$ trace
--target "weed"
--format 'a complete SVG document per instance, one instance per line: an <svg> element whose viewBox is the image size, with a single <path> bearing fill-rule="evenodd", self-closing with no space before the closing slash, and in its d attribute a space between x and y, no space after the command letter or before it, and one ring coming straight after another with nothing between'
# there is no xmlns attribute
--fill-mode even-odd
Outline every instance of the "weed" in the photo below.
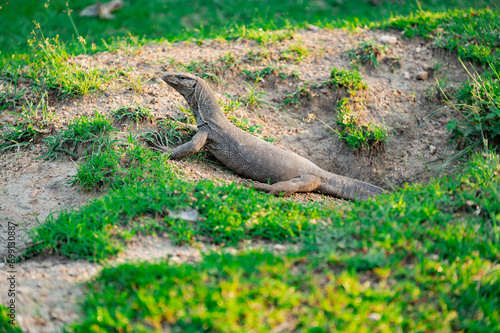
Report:
<svg viewBox="0 0 500 333"><path fill-rule="evenodd" d="M457 103L456 108L464 118L458 121L454 119L448 124L448 129L458 137L464 137L470 145L479 140L487 147L490 143L493 147L497 147L500 143L500 87L499 83L500 77L500 72L492 67L493 75L486 76L470 75L469 82L464 84L457 94Z"/></svg>
<svg viewBox="0 0 500 333"><path fill-rule="evenodd" d="M247 54L247 58L253 61L259 62L265 60L270 60L271 58L271 54L269 50L265 48L261 48L263 49L255 50L250 49Z"/></svg>
<svg viewBox="0 0 500 333"><path fill-rule="evenodd" d="M368 123L367 125L359 125L358 120L352 112L348 99L346 98L340 100L338 104L337 125L339 126L339 130L335 130L335 132L341 140L347 143L347 145L353 149L358 150L370 149L378 145L384 144L388 136L387 130L383 126L378 126L372 123Z"/></svg>
<svg viewBox="0 0 500 333"><path fill-rule="evenodd" d="M254 107L258 107L264 102L261 98L267 93L265 92L256 90L257 86L257 84L252 85L246 82L245 83L249 88L249 92L247 96L239 99L243 102L244 102L246 106Z"/></svg>
<svg viewBox="0 0 500 333"><path fill-rule="evenodd" d="M28 42L34 51L34 56L30 63L30 68L27 73L28 77L34 80L35 84L46 89L55 89L65 96L82 95L103 90L106 83L115 77L114 75L102 70L96 68L90 69L85 69L74 63L68 63L70 55L66 49L65 44L61 43L57 37L52 39L46 39L40 31L41 37L33 30L33 38ZM85 39L80 39L81 43L85 43Z"/></svg>
<svg viewBox="0 0 500 333"><path fill-rule="evenodd" d="M310 53L309 49L303 45L303 44L300 40L296 43L293 43L288 46L281 54L281 58L285 60L291 60L295 62L299 62L306 58Z"/></svg>
<svg viewBox="0 0 500 333"><path fill-rule="evenodd" d="M111 111L112 117L117 121L127 120L128 121L136 122L148 120L153 120L153 114L151 110L144 106L136 105L135 107L129 106L120 107L116 109Z"/></svg>
<svg viewBox="0 0 500 333"><path fill-rule="evenodd" d="M186 66L186 70L190 73L195 73L199 76L204 79L210 79L214 82L221 81L221 79L215 74L211 72L215 69L212 64L213 63L209 63L202 61L192 61Z"/></svg>
<svg viewBox="0 0 500 333"><path fill-rule="evenodd" d="M262 28L256 29L248 29L243 26L239 32L239 35L243 38L247 38L255 40L259 43L264 45L271 44L275 44L284 40L292 39L294 35L293 29L290 29L278 31L263 30Z"/></svg>
<svg viewBox="0 0 500 333"><path fill-rule="evenodd" d="M143 85L151 80L149 77L149 74L145 74L135 75L137 74L132 75L128 73L124 73L124 74L127 78L127 83L125 84L139 94L142 93L144 89Z"/></svg>
<svg viewBox="0 0 500 333"><path fill-rule="evenodd" d="M349 50L348 53L351 59L351 63L355 69L360 64L365 65L367 64L373 67L379 66L378 60L382 54L386 52L387 46L380 44L374 40L367 40L358 44L358 48L356 49Z"/></svg>
<svg viewBox="0 0 500 333"><path fill-rule="evenodd" d="M466 60L472 60L482 64L495 63L499 60L499 49L498 30L500 27L500 20L497 12L488 8L478 10L469 9L467 10L454 10L443 13L436 13L420 11L414 15L403 17L395 17L380 25L384 28L395 28L403 31L404 35L408 37L421 36L428 39L432 38L436 47L438 47L456 51L461 59Z"/></svg>
<svg viewBox="0 0 500 333"><path fill-rule="evenodd" d="M70 155L75 157L80 156L105 149L112 143L108 135L110 132L116 130L111 126L111 121L101 114L96 111L92 118L84 116L70 121L67 128L55 135L45 138L44 141L48 147L48 152L40 158L51 160L59 158L61 153Z"/></svg>
<svg viewBox="0 0 500 333"><path fill-rule="evenodd" d="M293 78L297 79L301 76L300 75L294 68L291 72L287 72L283 71L278 72L278 74L282 80L285 80L290 77Z"/></svg>
<svg viewBox="0 0 500 333"><path fill-rule="evenodd" d="M214 82L222 82L222 81L217 74L227 69L238 65L240 59L235 57L232 52L227 52L218 59L210 62L202 60L198 61L192 61L185 67L188 72L197 74L202 78L206 79L210 79Z"/></svg>
<svg viewBox="0 0 500 333"><path fill-rule="evenodd" d="M274 73L278 71L278 66L277 64L275 65L269 65L259 70L253 71L254 72L245 69L241 69L242 72L246 74L248 78L256 82L258 81L261 82L265 82L264 78L269 75Z"/></svg>
<svg viewBox="0 0 500 333"><path fill-rule="evenodd" d="M37 137L50 131L53 126L53 119L56 113L48 110L47 100L47 96L45 93L40 100L39 104L35 106L30 102L26 105L22 105L22 113L12 113L18 116L16 125L12 125L6 124L0 134L0 139L5 142L0 142L0 151L17 147L18 151L20 147L34 142Z"/></svg>
<svg viewBox="0 0 500 333"><path fill-rule="evenodd" d="M6 109L12 105L15 107L24 95L27 89L27 88L22 89L24 90L19 91L18 86L18 73L19 72L15 71L12 78L7 79L0 83L0 111Z"/></svg>
<svg viewBox="0 0 500 333"><path fill-rule="evenodd" d="M360 72L356 69L348 70L333 68L330 73L330 79L322 83L329 86L333 89L342 88L358 90L362 90L367 89L367 85L362 76Z"/></svg>
<svg viewBox="0 0 500 333"><path fill-rule="evenodd" d="M159 150L164 152L168 150L169 147L177 145L185 141L193 135L194 129L178 122L177 120L166 120L158 122L159 129L155 131L147 131L143 136L144 140L152 145Z"/></svg>
<svg viewBox="0 0 500 333"><path fill-rule="evenodd" d="M229 95L228 97L230 98L223 100L218 100L219 106L220 104L221 109L224 113L228 113L233 111L237 109L241 106L241 101L240 101L236 99L231 99Z"/></svg>
<svg viewBox="0 0 500 333"><path fill-rule="evenodd" d="M293 104L299 106L301 103L300 99L305 98L309 101L310 99L311 101L312 95L310 89L308 88L310 84L309 82L305 82L303 83L298 85L296 90L292 93L287 93L283 98L282 106L283 105Z"/></svg>
<svg viewBox="0 0 500 333"><path fill-rule="evenodd" d="M127 143L116 145L109 145L87 156L83 163L78 164L77 174L73 178L71 183L80 185L82 189L89 190L102 189L116 189L133 184L142 184L142 186L150 186L155 183L168 181L174 175L172 169L167 165L166 158L162 154L154 152L141 146L135 137L129 135L129 139Z"/></svg>

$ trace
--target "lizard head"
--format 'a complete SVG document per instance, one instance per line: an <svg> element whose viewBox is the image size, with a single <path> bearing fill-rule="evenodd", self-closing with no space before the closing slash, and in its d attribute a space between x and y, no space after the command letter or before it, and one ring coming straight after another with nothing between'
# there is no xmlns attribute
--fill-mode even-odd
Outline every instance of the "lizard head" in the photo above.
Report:
<svg viewBox="0 0 500 333"><path fill-rule="evenodd" d="M182 95L189 101L189 97L194 93L195 89L198 79L196 76L188 74L180 73L168 72L164 72L161 77L166 83L176 90Z"/></svg>

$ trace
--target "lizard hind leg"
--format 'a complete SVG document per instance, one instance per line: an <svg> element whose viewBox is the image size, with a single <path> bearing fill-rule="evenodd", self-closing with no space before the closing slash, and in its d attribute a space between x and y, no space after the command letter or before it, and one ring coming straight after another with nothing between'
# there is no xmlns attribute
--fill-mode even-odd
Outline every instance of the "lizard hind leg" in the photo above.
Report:
<svg viewBox="0 0 500 333"><path fill-rule="evenodd" d="M302 175L286 181L283 181L272 184L254 183L254 188L261 191L278 196L285 196L290 195L297 192L309 192L313 191L320 186L322 180L318 177L313 175Z"/></svg>

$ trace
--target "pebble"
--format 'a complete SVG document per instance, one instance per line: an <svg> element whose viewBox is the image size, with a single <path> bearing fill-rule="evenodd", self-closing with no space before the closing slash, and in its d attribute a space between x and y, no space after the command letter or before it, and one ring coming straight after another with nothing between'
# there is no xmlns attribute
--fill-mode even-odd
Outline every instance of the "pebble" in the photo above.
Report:
<svg viewBox="0 0 500 333"><path fill-rule="evenodd" d="M428 72L426 71L421 71L423 72L419 72L416 76L417 80L428 80L429 76Z"/></svg>
<svg viewBox="0 0 500 333"><path fill-rule="evenodd" d="M403 77L408 80L410 79L410 73L408 72L403 72Z"/></svg>
<svg viewBox="0 0 500 333"><path fill-rule="evenodd" d="M377 41L383 44L392 44L390 45L396 44L398 40L397 37L389 35L383 35L379 37L378 36Z"/></svg>
<svg viewBox="0 0 500 333"><path fill-rule="evenodd" d="M33 173L38 171L39 169L39 164L37 163L33 163L35 164L32 164L28 167L25 169L25 173Z"/></svg>
<svg viewBox="0 0 500 333"><path fill-rule="evenodd" d="M314 31L319 31L320 29L319 27L311 24L309 24L308 27L309 30Z"/></svg>
<svg viewBox="0 0 500 333"><path fill-rule="evenodd" d="M286 248L285 246L280 244L277 244L273 246L274 250L281 252L285 250Z"/></svg>
<svg viewBox="0 0 500 333"><path fill-rule="evenodd" d="M429 149L431 154L434 154L436 151L436 147L432 145L429 145Z"/></svg>

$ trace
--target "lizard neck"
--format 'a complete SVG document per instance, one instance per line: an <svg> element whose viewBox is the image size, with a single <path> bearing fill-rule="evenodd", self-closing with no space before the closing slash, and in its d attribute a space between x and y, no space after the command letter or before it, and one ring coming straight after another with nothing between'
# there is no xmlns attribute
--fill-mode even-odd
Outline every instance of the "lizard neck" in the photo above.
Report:
<svg viewBox="0 0 500 333"><path fill-rule="evenodd" d="M221 110L214 93L207 83L202 80L198 80L194 92L187 99L199 128L205 124L212 125L222 126L230 123Z"/></svg>

